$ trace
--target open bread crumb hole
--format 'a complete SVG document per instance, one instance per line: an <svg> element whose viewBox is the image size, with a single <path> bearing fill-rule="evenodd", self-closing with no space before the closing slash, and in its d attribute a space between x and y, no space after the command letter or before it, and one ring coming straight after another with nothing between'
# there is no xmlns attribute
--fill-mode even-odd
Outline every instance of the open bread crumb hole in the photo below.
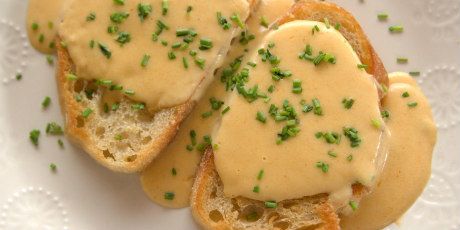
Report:
<svg viewBox="0 0 460 230"><path fill-rule="evenodd" d="M280 219L281 215L280 214L276 212L273 212L269 214L267 218L269 224L272 224Z"/></svg>
<svg viewBox="0 0 460 230"><path fill-rule="evenodd" d="M213 199L217 197L217 187L213 187L213 189L211 193L210 194L210 198Z"/></svg>
<svg viewBox="0 0 460 230"><path fill-rule="evenodd" d="M294 206L297 205L297 202L291 201L284 201L282 204L283 208L288 209L289 209Z"/></svg>
<svg viewBox="0 0 460 230"><path fill-rule="evenodd" d="M213 222L217 223L223 220L223 216L221 212L217 210L213 210L209 213L209 217Z"/></svg>
<svg viewBox="0 0 460 230"><path fill-rule="evenodd" d="M102 137L105 133L105 128L103 127L97 127L96 130L96 132L95 132L98 137Z"/></svg>
<svg viewBox="0 0 460 230"><path fill-rule="evenodd" d="M107 158L112 158L114 161L115 159L112 153L111 154L109 150L103 150L103 154L104 158L109 159Z"/></svg>
<svg viewBox="0 0 460 230"><path fill-rule="evenodd" d="M76 117L77 127L80 128L81 128L85 126L85 122L83 117L82 116L78 116Z"/></svg>
<svg viewBox="0 0 460 230"><path fill-rule="evenodd" d="M80 79L76 81L75 82L73 85L73 91L79 93L83 91L84 87L84 81Z"/></svg>
<svg viewBox="0 0 460 230"><path fill-rule="evenodd" d="M322 225L323 224L315 224L317 225L306 226L295 229L297 230L312 230L321 229Z"/></svg>
<svg viewBox="0 0 460 230"><path fill-rule="evenodd" d="M141 142L143 145L149 144L152 140L153 139L149 136L145 137L144 137Z"/></svg>
<svg viewBox="0 0 460 230"><path fill-rule="evenodd" d="M260 219L263 215L264 213L264 209L261 207L254 205L248 205L250 206L246 206L239 214L238 219L239 219L245 222L255 222Z"/></svg>
<svg viewBox="0 0 460 230"><path fill-rule="evenodd" d="M240 206L238 204L236 199L232 198L231 200L232 206L232 211L235 211L240 212ZM217 190L216 188L216 192L217 194Z"/></svg>
<svg viewBox="0 0 460 230"><path fill-rule="evenodd" d="M133 162L137 159L137 155L130 155L132 156L128 156L126 159L126 162Z"/></svg>
<svg viewBox="0 0 460 230"><path fill-rule="evenodd" d="M279 221L281 222L277 222L273 225L275 229L279 229L284 230L288 228L289 228L290 225L291 224L285 221Z"/></svg>

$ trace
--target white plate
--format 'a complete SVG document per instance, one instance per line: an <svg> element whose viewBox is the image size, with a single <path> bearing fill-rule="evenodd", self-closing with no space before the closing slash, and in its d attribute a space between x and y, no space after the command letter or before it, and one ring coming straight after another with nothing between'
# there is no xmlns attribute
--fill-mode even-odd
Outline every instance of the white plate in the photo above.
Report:
<svg viewBox="0 0 460 230"><path fill-rule="evenodd" d="M25 30L26 0L0 0L0 229L44 229L37 226L49 226L45 229L196 229L188 209L172 210L162 208L150 202L143 193L136 175L115 174L96 164L87 154L65 141L65 150L60 150L56 138L43 135L46 122L56 121L62 124L62 118L59 109L53 68L47 64L44 56L36 52L28 45ZM389 71L410 71L417 70L423 72L418 80L431 102L439 130L439 138L433 161L433 172L430 183L423 194L404 218L400 229L460 229L460 46L460 0L390 0L382 1L336 0L342 5L354 13L364 28ZM28 139L28 132L39 127L42 131L39 148L35 148ZM389 34L388 26L402 24L405 30L403 34ZM41 108L41 102L46 95L53 99L51 107L44 112ZM375 16L380 12L387 12L390 19L386 22L379 22ZM409 63L404 65L395 63L398 56L409 57ZM52 173L48 167L51 162L57 163L58 173ZM23 80L19 82L13 79L17 72L23 73ZM394 230L400 227L390 226Z"/></svg>

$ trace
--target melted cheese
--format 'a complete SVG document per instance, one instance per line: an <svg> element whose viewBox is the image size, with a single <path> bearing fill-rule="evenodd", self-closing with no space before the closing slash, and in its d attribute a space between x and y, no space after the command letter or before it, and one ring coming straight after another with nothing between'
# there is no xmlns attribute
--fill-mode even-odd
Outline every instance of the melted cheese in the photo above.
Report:
<svg viewBox="0 0 460 230"><path fill-rule="evenodd" d="M222 101L226 95L225 86L219 81L221 70L215 76L217 79L211 83L208 90L199 102L193 112L182 125L175 139L161 155L151 163L149 167L142 173L140 177L143 188L145 192L151 200L165 207L180 208L185 207L189 205L189 199L196 169L201 158L201 154L195 150L191 152L186 150L186 146L191 144L190 131L195 130L197 134L197 140L200 141L203 135L211 135L215 122L219 120L221 111L215 111L212 117L203 119L202 114L210 110L209 98L214 97ZM264 27L260 26L260 18L264 17L268 22L272 22L287 11L294 1L292 0L261 0L256 10L249 19L247 23L248 29L250 33L255 35L255 39L247 45L236 43L232 48L226 59L225 67L236 58L247 53L254 51L262 38L265 31ZM168 200L164 199L164 192L174 192L175 196L174 200ZM177 174L173 176L172 171L173 167L176 170ZM243 49L249 49L247 52Z"/></svg>
<svg viewBox="0 0 460 230"><path fill-rule="evenodd" d="M422 192L431 174L431 162L433 149L436 142L436 130L429 103L416 83L409 75L402 73L390 74L390 86L388 94L383 101L383 107L390 112L390 117L386 123L391 134L389 153L386 163L381 175L381 180L375 187L371 194L363 198L358 209L353 215L343 217L341 223L342 229L365 230L381 229L399 219L411 206ZM411 108L406 105L410 102L417 102L418 106ZM408 92L410 96L405 99L401 96L404 92Z"/></svg>
<svg viewBox="0 0 460 230"><path fill-rule="evenodd" d="M270 72L271 66L261 61L259 54L255 53L250 60L258 64L256 68L250 69L248 87L253 87L256 83L263 94L273 83L276 88L268 104L261 99L249 104L242 96L236 93L232 94L228 101L232 109L227 116L223 117L219 130L214 136L214 141L219 147L215 152L215 162L218 173L223 182L225 194L230 197L242 196L258 200L273 200L278 201L323 193L331 193L350 186L357 181L367 186L372 186L385 157L385 153L379 151L384 127L376 128L372 125L372 119L383 125L380 114L377 91L373 78L356 66L361 63L352 48L343 36L333 28L328 29L323 23L307 21L295 21L283 25L265 37L260 48L264 48L271 42L276 46L270 51L281 59L280 69L292 71L292 76L278 82L273 81ZM268 114L270 104L281 105L286 98L297 110L300 122L300 133L280 145L276 143L277 135L283 127L285 123L276 123ZM343 136L340 144L329 144L315 137L316 132L336 132L342 134L343 127L353 127L359 131L362 141L359 147L352 148L348 139ZM315 66L310 62L298 59L298 54L303 51L307 44L311 45L315 55L321 51L333 54L336 58L336 64L325 63ZM305 114L301 112L300 100L304 99L309 102L314 98L319 98L324 114L316 117L312 112ZM303 93L299 95L291 93L294 78L302 81ZM342 104L342 99L352 97L355 101L352 109L346 110ZM266 124L256 121L256 114L260 111L267 116ZM330 165L326 174L317 165L318 161ZM258 175L261 170L265 171L263 178L258 181ZM315 25L319 26L319 32L311 33ZM258 193L252 191L256 185L261 189ZM329 151L336 153L337 157L328 156ZM346 157L353 154L353 159L350 163Z"/></svg>
<svg viewBox="0 0 460 230"><path fill-rule="evenodd" d="M113 84L117 84L123 86L125 90L132 90L135 94L130 96L133 100L145 102L150 111L154 111L179 105L191 98L195 91L206 76L213 73L214 69L219 65L226 49L234 35L232 29L224 30L218 22L216 15L218 11L231 23L230 17L236 13L243 22L248 16L248 2L244 0L215 0L211 5L207 0L169 1L169 9L167 15L162 15L162 0L145 0L142 4L151 4L153 11L142 21L138 15L138 1L126 1L123 6L117 5L110 1L81 0L72 2L64 14L59 33L62 39L67 45L69 53L75 65L77 77L88 79L96 79L111 80ZM184 37L176 37L176 31L181 29L193 29L197 34L186 50L172 48L173 43L183 42ZM111 16L115 11L130 14L122 23L111 22ZM163 30L156 41L152 41L152 34L157 31L159 19L170 28ZM130 41L123 45L116 41L119 32L126 32L130 34ZM201 39L210 39L214 46L210 49L204 51L199 49ZM206 61L202 70L196 63L193 57L188 53L192 50L197 50L196 60L201 58ZM108 26L118 25L118 32L112 34L108 32ZM111 54L110 58L101 49L99 44L105 45ZM141 63L145 55L151 57L143 68ZM168 56L168 52L174 52L176 59L170 60ZM189 67L185 68L183 62L183 58L187 59ZM86 20L90 14L94 14L94 20ZM187 6L191 6L193 10L187 14ZM94 48L90 47L90 41L94 41ZM162 45L162 41L168 42L167 46Z"/></svg>
<svg viewBox="0 0 460 230"><path fill-rule="evenodd" d="M52 54L55 50L55 37L56 37L59 24L59 20L62 8L66 4L67 0L30 0L28 5L27 22L26 26L29 40L32 46L39 51L43 53Z"/></svg>

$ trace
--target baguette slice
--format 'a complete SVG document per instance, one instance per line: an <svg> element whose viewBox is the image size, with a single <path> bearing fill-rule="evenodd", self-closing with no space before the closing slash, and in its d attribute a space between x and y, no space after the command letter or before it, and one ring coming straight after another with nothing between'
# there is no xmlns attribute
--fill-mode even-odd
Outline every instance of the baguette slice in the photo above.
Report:
<svg viewBox="0 0 460 230"><path fill-rule="evenodd" d="M288 230L295 229L340 229L337 213L341 211L341 207L333 207L328 202L328 194L323 194L291 200L286 200L278 203L278 207L274 209L266 208L263 202L240 197L234 198L225 197L223 191L223 185L215 169L212 150L210 147L206 152L200 165L194 184L191 199L191 208L196 221L205 229L284 229ZM331 25L341 24L339 30L349 42L358 55L362 63L369 67L365 70L373 76L380 85L388 86L388 76L386 70L357 21L351 14L334 4L320 1L308 0L296 2L288 13L277 21L277 26L295 20L304 20L323 21L326 17ZM368 189L356 183L353 187L353 199L358 201L369 192ZM380 90L380 96L384 97L384 92Z"/></svg>
<svg viewBox="0 0 460 230"><path fill-rule="evenodd" d="M174 138L182 122L189 114L193 108L195 103L192 99L172 108L164 109L154 114L143 111L134 111L131 107L135 102L123 96L116 111L107 112L103 111L112 108L105 108L101 101L105 94L109 94L108 90L103 87L99 87L92 82L81 80L72 81L68 79L67 75L74 72L74 65L68 52L61 44L57 37L57 46L58 66L56 75L61 107L65 120L66 133L70 140L80 146L93 158L102 165L114 171L126 173L132 173L142 171ZM230 43L221 49L220 55L224 57L230 47ZM93 112L85 119L81 112L89 108ZM256 4L258 0L248 0L250 11ZM232 34L236 36L239 29L234 26ZM94 91L89 97L86 93L88 90ZM113 139L117 135L121 137L117 140ZM208 74L213 74L214 70L210 70ZM203 76L204 80L212 76Z"/></svg>

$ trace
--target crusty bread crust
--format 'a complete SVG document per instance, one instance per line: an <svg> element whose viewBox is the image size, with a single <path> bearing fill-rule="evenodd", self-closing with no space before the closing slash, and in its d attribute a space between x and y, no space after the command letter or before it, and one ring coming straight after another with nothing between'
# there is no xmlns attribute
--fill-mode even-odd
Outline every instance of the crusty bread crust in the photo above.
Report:
<svg viewBox="0 0 460 230"><path fill-rule="evenodd" d="M234 229L235 224L226 218L225 214L221 213L224 217L217 222L210 217L210 211L208 206L209 198L212 194L217 186L222 187L221 182L215 168L212 148L209 147L205 152L199 167L191 197L191 203L192 213L196 221L205 229L215 230ZM326 194L319 194L319 195L306 198L290 200L285 200L277 204L285 209L291 209L293 213L303 209L298 206L292 205L304 202L311 202L312 209L310 215L304 215L312 219L297 220L310 224L308 229L329 230L334 230L339 229L339 219L333 207L328 203ZM275 227L277 221L274 217L278 210L274 208L271 213L267 208L264 213L264 217L259 217L273 221L267 226ZM239 197L235 200L242 200L249 206L252 204L260 206L264 206L262 202ZM255 224L246 224L245 229L262 229L262 226ZM285 205L293 207L284 208ZM230 212L236 212L235 209ZM230 197L228 202L230 203Z"/></svg>
<svg viewBox="0 0 460 230"><path fill-rule="evenodd" d="M279 26L285 23L296 20L303 20L324 21L325 17L333 27L337 23L341 24L339 30L350 43L360 59L362 63L369 67L365 70L375 78L376 82L387 87L389 83L388 75L384 66L356 19L348 12L342 8L332 3L314 0L301 0L294 4L289 12L275 23ZM206 208L210 191L215 184L214 180L220 180L214 165L212 149L210 147L206 152L199 167L192 192L191 199L191 206L193 215L196 221L205 229L232 229L233 223L229 223L225 218L219 222L213 221L210 216L209 210ZM327 194L321 194L316 196L319 200L314 209L321 223L309 226L305 229L340 229L338 216L335 209L327 202ZM359 183L353 186L353 199L359 200L370 191ZM379 86L379 95L381 99L385 96L385 93ZM248 229L258 229L256 226ZM238 199L248 199L239 197Z"/></svg>
<svg viewBox="0 0 460 230"><path fill-rule="evenodd" d="M88 131L85 127L78 127L78 118L84 109L81 104L75 101L73 92L71 89L73 83L67 80L66 75L73 72L73 65L68 52L60 43L59 39L56 40L57 47L58 65L56 77L59 94L59 99L61 107L65 120L66 133L70 140L83 148L91 157L104 166L114 171L126 173L131 173L140 171L146 167L168 144L174 137L178 130L180 123L190 114L195 102L189 101L182 105L171 108L173 116L169 117L169 125L163 129L163 131L159 138L154 140L146 147L136 154L137 156L135 160L130 162L118 162L104 156L103 150L99 149L90 137ZM93 119L92 116L86 119Z"/></svg>

